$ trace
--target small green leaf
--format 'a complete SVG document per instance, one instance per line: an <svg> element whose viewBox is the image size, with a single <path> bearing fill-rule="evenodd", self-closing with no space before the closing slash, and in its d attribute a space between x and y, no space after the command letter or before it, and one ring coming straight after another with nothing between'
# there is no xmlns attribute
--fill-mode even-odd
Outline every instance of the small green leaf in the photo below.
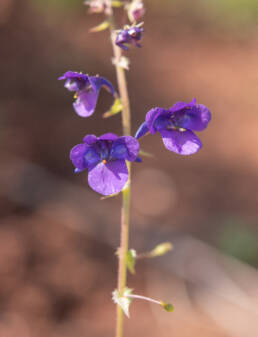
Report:
<svg viewBox="0 0 258 337"><path fill-rule="evenodd" d="M161 301L160 303L163 308L168 312L173 312L174 310L174 306L172 304L163 302Z"/></svg>
<svg viewBox="0 0 258 337"><path fill-rule="evenodd" d="M106 21L103 22L97 26L90 29L90 32L100 32L105 30L110 27L110 22L106 20Z"/></svg>
<svg viewBox="0 0 258 337"><path fill-rule="evenodd" d="M131 249L127 251L126 261L128 270L133 274L135 274L135 263L136 255L137 255L135 250L133 249Z"/></svg>
<svg viewBox="0 0 258 337"><path fill-rule="evenodd" d="M129 307L132 301L133 300L125 296L131 294L132 290L133 289L125 288L123 294L123 296L120 296L119 291L116 289L112 294L112 298L115 304L119 305L122 309L125 314L129 319L130 316L129 311Z"/></svg>
<svg viewBox="0 0 258 337"><path fill-rule="evenodd" d="M171 243L169 242L164 242L166 243L162 243L156 246L150 253L151 257L161 256L166 254L169 251L173 249L173 247Z"/></svg>
<svg viewBox="0 0 258 337"><path fill-rule="evenodd" d="M121 102L120 98L116 98L114 102L109 111L108 111L103 114L103 118L107 118L117 114L122 111L123 107L122 103Z"/></svg>

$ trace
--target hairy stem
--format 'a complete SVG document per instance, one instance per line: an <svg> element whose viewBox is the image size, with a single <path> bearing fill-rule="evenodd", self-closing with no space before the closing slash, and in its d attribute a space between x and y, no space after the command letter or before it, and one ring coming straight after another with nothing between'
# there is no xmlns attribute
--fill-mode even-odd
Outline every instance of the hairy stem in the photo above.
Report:
<svg viewBox="0 0 258 337"><path fill-rule="evenodd" d="M131 133L131 123L130 104L128 94L127 83L125 73L125 69L119 66L119 60L120 62L122 56L122 52L121 48L116 45L115 42L116 33L113 31L111 35L113 50L115 62L116 72L119 90L120 98L123 106L122 117L122 121L123 131L124 135L130 135Z"/></svg>
<svg viewBox="0 0 258 337"><path fill-rule="evenodd" d="M119 255L118 278L118 283L117 287L121 297L126 286L127 272L127 267L126 260L128 248L129 240L129 230L130 208L130 194L131 190L130 186L131 178L131 163L127 161L128 171L129 173L127 187L123 191L121 218L121 233ZM116 34L114 30L114 25L112 21L111 38L115 63L117 79L120 97L123 108L122 113L122 119L123 135L131 135L131 124L130 105L129 101L126 77L124 68L119 66L119 62L122 56L122 51L115 43ZM116 332L116 337L122 337L123 333L123 325L124 315L121 307L117 304ZM112 15L109 19L113 20Z"/></svg>

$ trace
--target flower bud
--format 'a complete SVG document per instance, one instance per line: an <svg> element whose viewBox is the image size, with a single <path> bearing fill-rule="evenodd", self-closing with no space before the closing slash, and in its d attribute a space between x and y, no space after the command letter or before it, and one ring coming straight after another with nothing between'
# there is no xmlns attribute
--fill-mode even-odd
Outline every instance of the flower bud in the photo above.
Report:
<svg viewBox="0 0 258 337"><path fill-rule="evenodd" d="M136 22L138 21L144 16L145 12L144 4L143 4L142 0L133 0L131 4L129 4L127 8L128 12L128 16L130 21L132 22Z"/></svg>
<svg viewBox="0 0 258 337"><path fill-rule="evenodd" d="M110 14L111 2L111 0L87 0L83 3L88 6L89 6L89 9L90 13L100 13L104 12L106 14Z"/></svg>
<svg viewBox="0 0 258 337"><path fill-rule="evenodd" d="M150 253L153 257L160 256L164 255L171 250L172 250L173 247L171 243L167 242L163 243L162 243L156 246Z"/></svg>

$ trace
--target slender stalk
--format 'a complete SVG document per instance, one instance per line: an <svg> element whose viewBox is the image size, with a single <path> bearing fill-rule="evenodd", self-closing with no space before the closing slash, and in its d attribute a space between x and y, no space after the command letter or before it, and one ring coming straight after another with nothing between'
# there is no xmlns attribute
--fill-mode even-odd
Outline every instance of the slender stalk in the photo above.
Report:
<svg viewBox="0 0 258 337"><path fill-rule="evenodd" d="M147 301L160 305L162 304L162 302L148 297L140 295L133 294L130 294L126 295L126 297L134 299L138 299Z"/></svg>
<svg viewBox="0 0 258 337"><path fill-rule="evenodd" d="M128 249L129 237L129 230L130 196L130 185L123 191L123 200L121 218L121 229L120 248L118 272L118 291L122 297L124 290L126 286L127 271L126 258ZM116 337L122 337L123 333L123 321L124 315L121 307L117 304L116 332Z"/></svg>
<svg viewBox="0 0 258 337"><path fill-rule="evenodd" d="M122 118L123 134L126 135L130 135L131 133L131 123L130 104L128 94L127 83L125 73L125 69L119 66L119 60L120 62L122 55L122 49L115 44L116 33L113 30L111 33L111 37L114 56L114 58L116 61L115 65L118 84L121 101L122 105L123 105Z"/></svg>
<svg viewBox="0 0 258 337"><path fill-rule="evenodd" d="M131 180L131 163L127 161L128 173L129 171L127 187L123 190L121 218L121 231L119 255L118 278L118 282L117 287L121 297L126 286L127 274L127 269L126 258L128 249L129 239L129 232L130 210L130 194L131 190L130 186ZM122 56L122 51L115 43L116 34L113 19L113 13L111 13L109 17L111 24L111 38L114 57L115 61L115 65L120 98L123 107L122 114L122 119L123 135L131 135L131 124L130 105L129 101L126 77L124 68L119 66L119 62ZM124 315L121 307L117 304L116 331L116 337L122 337L123 333L123 327Z"/></svg>

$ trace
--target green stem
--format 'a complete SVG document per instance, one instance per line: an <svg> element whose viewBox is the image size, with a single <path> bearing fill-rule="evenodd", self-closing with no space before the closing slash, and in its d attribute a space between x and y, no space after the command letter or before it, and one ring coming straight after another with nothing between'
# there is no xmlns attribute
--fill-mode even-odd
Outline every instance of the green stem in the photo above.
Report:
<svg viewBox="0 0 258 337"><path fill-rule="evenodd" d="M129 240L129 231L130 209L130 194L131 190L130 186L131 180L131 163L127 161L128 171L129 173L127 187L123 191L121 219L121 233L119 255L118 278L118 283L117 287L121 297L126 286L127 274L127 267L126 260L128 248ZM111 38L114 56L116 61L115 63L117 79L120 97L123 108L122 113L122 117L123 135L131 135L131 123L130 106L126 79L125 72L124 68L119 66L119 62L122 56L122 51L115 43L116 34L114 30L115 30L113 23L113 16L109 16L112 23L111 32ZM117 304L116 332L116 337L122 337L123 333L123 325L124 315L121 307Z"/></svg>

